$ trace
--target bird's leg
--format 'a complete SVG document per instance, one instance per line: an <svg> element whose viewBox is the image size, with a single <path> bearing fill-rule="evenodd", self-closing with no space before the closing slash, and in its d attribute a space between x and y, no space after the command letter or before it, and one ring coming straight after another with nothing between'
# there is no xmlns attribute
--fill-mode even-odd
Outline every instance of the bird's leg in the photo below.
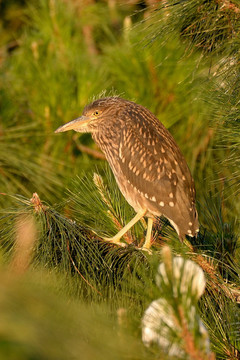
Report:
<svg viewBox="0 0 240 360"><path fill-rule="evenodd" d="M146 236L145 241L142 247L142 250L146 250L150 249L151 245L151 236L153 223L153 219L152 217L148 217L148 221L147 232Z"/></svg>
<svg viewBox="0 0 240 360"><path fill-rule="evenodd" d="M114 237L110 238L103 238L103 239L112 243L118 244L123 246L123 243L120 242L121 237L137 222L146 214L147 210L148 209L143 209L139 211L132 220L121 229Z"/></svg>

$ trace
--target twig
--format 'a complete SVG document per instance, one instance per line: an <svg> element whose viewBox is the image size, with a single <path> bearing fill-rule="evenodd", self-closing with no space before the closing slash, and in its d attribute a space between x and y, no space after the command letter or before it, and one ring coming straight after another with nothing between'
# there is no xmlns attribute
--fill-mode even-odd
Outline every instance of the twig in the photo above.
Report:
<svg viewBox="0 0 240 360"><path fill-rule="evenodd" d="M69 245L69 241L67 241L67 248L71 262L72 262L72 266L73 265L75 270L88 285L100 295L102 296L102 293L97 290L94 286L90 284L88 280L81 274L74 261L72 258L70 251Z"/></svg>
<svg viewBox="0 0 240 360"><path fill-rule="evenodd" d="M38 194L35 192L30 200L30 201L34 206L36 213L38 213L42 211L45 212L47 208L45 205L43 205L40 199Z"/></svg>
<svg viewBox="0 0 240 360"><path fill-rule="evenodd" d="M181 306L178 307L178 312L180 316L182 331L182 337L184 341L184 346L186 353L191 356L189 357L193 360L214 360L216 359L214 353L211 353L207 354L200 351L196 346L194 342L193 336L189 330L187 326L187 321L186 321L184 316L184 312Z"/></svg>
<svg viewBox="0 0 240 360"><path fill-rule="evenodd" d="M73 139L77 147L80 151L92 156L93 157L97 159L105 160L106 159L104 154L101 152L97 150L92 149L86 146L79 143L77 136L75 136L74 134Z"/></svg>

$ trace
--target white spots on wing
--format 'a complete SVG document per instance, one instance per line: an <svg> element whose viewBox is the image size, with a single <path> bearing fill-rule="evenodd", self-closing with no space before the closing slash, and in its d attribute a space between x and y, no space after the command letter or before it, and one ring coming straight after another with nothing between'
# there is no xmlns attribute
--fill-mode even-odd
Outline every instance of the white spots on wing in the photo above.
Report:
<svg viewBox="0 0 240 360"><path fill-rule="evenodd" d="M145 159L143 162L143 166L146 167L146 163L147 164Z"/></svg>
<svg viewBox="0 0 240 360"><path fill-rule="evenodd" d="M145 193L145 196L148 200L148 195L149 194Z"/></svg>
<svg viewBox="0 0 240 360"><path fill-rule="evenodd" d="M186 178L183 174L182 179L183 180L184 180L185 182Z"/></svg>
<svg viewBox="0 0 240 360"><path fill-rule="evenodd" d="M157 173L160 174L161 173L161 169L159 165L157 168Z"/></svg>
<svg viewBox="0 0 240 360"><path fill-rule="evenodd" d="M137 172L136 171L136 166L132 169L133 173Z"/></svg>
<svg viewBox="0 0 240 360"><path fill-rule="evenodd" d="M149 199L155 202L156 202L156 200L155 196L154 196Z"/></svg>
<svg viewBox="0 0 240 360"><path fill-rule="evenodd" d="M178 163L175 159L174 161L175 165L178 165Z"/></svg>
<svg viewBox="0 0 240 360"><path fill-rule="evenodd" d="M149 171L151 171L153 166L152 167L152 163L149 167Z"/></svg>
<svg viewBox="0 0 240 360"><path fill-rule="evenodd" d="M178 185L177 184L177 181L175 181L177 180L173 181L174 186Z"/></svg>
<svg viewBox="0 0 240 360"><path fill-rule="evenodd" d="M168 162L168 161L164 156L164 163L167 164Z"/></svg>
<svg viewBox="0 0 240 360"><path fill-rule="evenodd" d="M172 172L173 174L176 173L175 169L172 169Z"/></svg>
<svg viewBox="0 0 240 360"><path fill-rule="evenodd" d="M170 173L168 173L169 180L170 179L172 178L172 174Z"/></svg>
<svg viewBox="0 0 240 360"><path fill-rule="evenodd" d="M158 204L163 207L165 206L163 205L165 205L163 201L162 201Z"/></svg>
<svg viewBox="0 0 240 360"><path fill-rule="evenodd" d="M169 202L169 206L172 207L174 207L174 202Z"/></svg>
<svg viewBox="0 0 240 360"><path fill-rule="evenodd" d="M191 226L193 225L192 222L189 222L188 225Z"/></svg>
<svg viewBox="0 0 240 360"><path fill-rule="evenodd" d="M193 211L193 208L191 207L188 209L191 211Z"/></svg>
<svg viewBox="0 0 240 360"><path fill-rule="evenodd" d="M160 166L163 162L162 158L159 159L160 164Z"/></svg>
<svg viewBox="0 0 240 360"><path fill-rule="evenodd" d="M155 156L156 154L157 156L157 152L155 148L154 149L153 151Z"/></svg>
<svg viewBox="0 0 240 360"><path fill-rule="evenodd" d="M170 198L173 198L173 194L172 191L169 195Z"/></svg>
<svg viewBox="0 0 240 360"><path fill-rule="evenodd" d="M138 170L140 169L136 170L136 175L137 177L140 173L140 170Z"/></svg>
<svg viewBox="0 0 240 360"><path fill-rule="evenodd" d="M131 163L130 161L128 165L130 170L134 169L133 168L133 165Z"/></svg>
<svg viewBox="0 0 240 360"><path fill-rule="evenodd" d="M161 146L161 152L164 153L165 153L165 150L163 146Z"/></svg>
<svg viewBox="0 0 240 360"><path fill-rule="evenodd" d="M187 230L187 233L190 235L192 235L192 231L191 230Z"/></svg>
<svg viewBox="0 0 240 360"><path fill-rule="evenodd" d="M138 194L145 195L140 191L142 190L140 190L135 186L132 185L135 192L140 193Z"/></svg>

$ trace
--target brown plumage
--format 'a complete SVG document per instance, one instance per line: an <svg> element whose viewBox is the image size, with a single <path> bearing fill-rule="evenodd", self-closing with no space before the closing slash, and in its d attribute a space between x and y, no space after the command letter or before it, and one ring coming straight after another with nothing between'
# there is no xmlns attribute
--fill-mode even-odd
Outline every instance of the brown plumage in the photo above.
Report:
<svg viewBox="0 0 240 360"><path fill-rule="evenodd" d="M149 220L147 236L144 247L149 249L152 224L152 218L163 215L170 221L182 241L186 235L195 236L198 229L198 218L195 203L195 189L192 177L186 162L180 150L172 136L159 120L147 109L142 106L118 97L109 97L97 100L85 107L83 111L83 116L60 127L56 132L66 131L72 129L78 132L91 132L93 138L105 154L121 191L125 198L138 214L132 221L131 226L143 216L147 216ZM127 225L122 231L110 240L119 244L120 237L131 227Z"/></svg>

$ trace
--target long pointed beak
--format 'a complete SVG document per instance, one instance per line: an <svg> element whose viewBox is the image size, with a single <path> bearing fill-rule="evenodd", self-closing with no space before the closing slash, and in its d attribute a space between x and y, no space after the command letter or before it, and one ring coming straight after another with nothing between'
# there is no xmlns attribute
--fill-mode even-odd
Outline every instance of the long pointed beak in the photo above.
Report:
<svg viewBox="0 0 240 360"><path fill-rule="evenodd" d="M73 130L81 132L82 129L87 126L88 123L90 119L86 116L82 116L65 124L61 126L56 130L55 129L55 133L64 132L69 130Z"/></svg>

